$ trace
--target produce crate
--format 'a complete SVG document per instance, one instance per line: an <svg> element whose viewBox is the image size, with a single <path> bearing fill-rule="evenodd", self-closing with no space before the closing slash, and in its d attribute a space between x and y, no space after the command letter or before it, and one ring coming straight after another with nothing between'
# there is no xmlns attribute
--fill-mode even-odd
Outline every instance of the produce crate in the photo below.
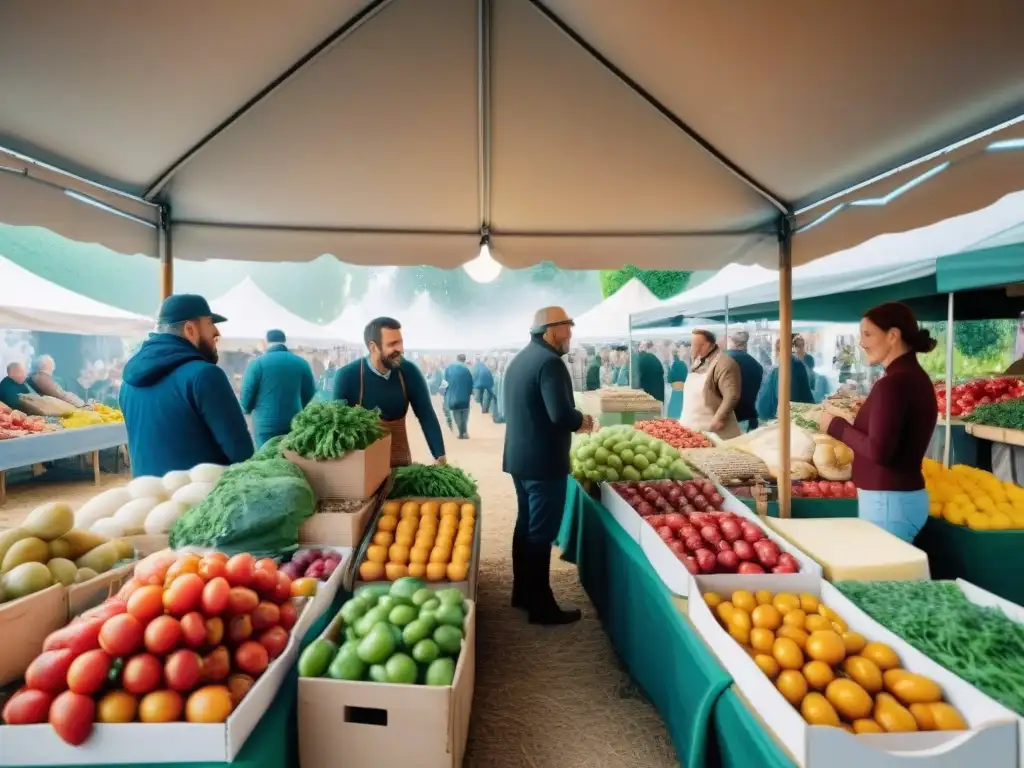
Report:
<svg viewBox="0 0 1024 768"><path fill-rule="evenodd" d="M0 605L0 634L3 650L0 654L0 687L20 679L31 662L38 654L44 640L50 633L64 627L68 620L69 590L58 584L32 594ZM0 736L0 756L5 755ZM0 760L3 764L9 761Z"/></svg>
<svg viewBox="0 0 1024 768"><path fill-rule="evenodd" d="M977 438L993 442L1019 446L1024 446L1024 431L1020 430L997 427L980 424L970 423L966 425L966 432Z"/></svg>
<svg viewBox="0 0 1024 768"><path fill-rule="evenodd" d="M169 538L168 534L143 534L122 537L127 541L132 544L139 559L145 558L154 553L169 548Z"/></svg>
<svg viewBox="0 0 1024 768"><path fill-rule="evenodd" d="M639 543L642 527L651 527L644 524L643 519L619 494L609 483L600 483L600 502L632 540Z"/></svg>
<svg viewBox="0 0 1024 768"><path fill-rule="evenodd" d="M113 568L91 579L79 584L73 584L68 589L68 618L78 615L100 604L120 589L126 581L130 579L134 570L136 562L132 561Z"/></svg>
<svg viewBox="0 0 1024 768"><path fill-rule="evenodd" d="M352 548L357 547L361 541L368 523L372 517L378 500L376 495L362 501L362 505L352 512L340 511L332 511L331 507L337 503L335 500L323 500L317 503L316 512L302 523L299 530L298 544L307 547L323 544Z"/></svg>
<svg viewBox="0 0 1024 768"><path fill-rule="evenodd" d="M354 550L350 547L306 545L306 549L333 550L341 555L341 561L335 570L327 580L318 582L316 595L307 604L300 614L292 632L300 637L304 635L316 620L330 609L344 581L344 574Z"/></svg>
<svg viewBox="0 0 1024 768"><path fill-rule="evenodd" d="M80 746L71 746L59 738L49 724L0 727L0 753L4 763L22 766L68 766L77 765L102 766L178 763L229 763L234 760L278 693L282 684L296 663L302 638L298 632L293 631L284 652L271 663L224 724L165 723L95 724L88 740ZM39 644L33 653L38 654Z"/></svg>
<svg viewBox="0 0 1024 768"><path fill-rule="evenodd" d="M812 574L797 574L783 591L770 576L695 576L696 593L688 601L688 614L692 623L730 675L740 692L798 765L813 768L914 768L925 765L931 768L960 768L973 765L989 768L1010 768L1018 764L1017 723L1005 709L892 634L857 610L850 611L832 586ZM789 704L743 648L722 627L701 595L711 591L726 595L738 589L814 594L846 620L851 630L862 634L867 640L885 642L898 654L904 668L933 680L943 689L944 699L957 708L969 726L970 731L939 731L854 735L839 728L808 724L797 710Z"/></svg>
<svg viewBox="0 0 1024 768"><path fill-rule="evenodd" d="M858 517L859 509L857 499L825 499L791 498L791 518L796 519L825 518L853 518ZM780 518L778 501L767 501L767 517ZM756 511L756 502L751 498L737 498L752 511Z"/></svg>
<svg viewBox="0 0 1024 768"><path fill-rule="evenodd" d="M387 434L362 451L353 451L339 459L324 461L306 459L289 450L285 450L282 455L302 470L318 500L331 499L348 499L357 500L366 499L373 495L390 473L391 435Z"/></svg>
<svg viewBox="0 0 1024 768"><path fill-rule="evenodd" d="M465 621L465 639L457 663L452 687L440 687L337 680L326 678L300 678L298 685L299 761L305 766L329 766L343 763L346 768L375 768L404 765L420 768L457 768L463 765L475 684L475 605L470 602ZM323 635L334 638L341 625L334 622Z"/></svg>
<svg viewBox="0 0 1024 768"><path fill-rule="evenodd" d="M459 504L473 504L476 508L476 521L467 579L463 581L452 582L447 580L437 581L430 581L423 579L430 587L435 589L452 588L458 589L470 600L476 600L481 545L482 513L482 505L479 499L406 497L386 500L401 503L412 501L420 504L429 501L441 504L452 502ZM353 561L352 572L352 581L354 590L369 583L359 578L358 569L364 560L368 546L372 543L373 534L377 531L377 525L381 516L381 510L378 509L371 525L367 527L367 531Z"/></svg>

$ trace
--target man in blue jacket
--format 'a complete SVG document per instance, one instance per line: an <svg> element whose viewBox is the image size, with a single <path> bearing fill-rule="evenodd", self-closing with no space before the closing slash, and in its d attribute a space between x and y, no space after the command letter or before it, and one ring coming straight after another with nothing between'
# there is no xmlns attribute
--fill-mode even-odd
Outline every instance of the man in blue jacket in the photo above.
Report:
<svg viewBox="0 0 1024 768"><path fill-rule="evenodd" d="M459 354L455 362L448 366L445 371L443 384L444 392L444 411L451 429L453 419L458 431L458 440L468 439L468 425L469 411L474 389L474 377L466 363L466 354Z"/></svg>
<svg viewBox="0 0 1024 768"><path fill-rule="evenodd" d="M271 329L266 335L267 348L264 355L252 361L246 370L241 389L241 407L246 414L251 413L257 448L274 437L287 434L293 417L311 402L317 390L310 363L287 349L285 332Z"/></svg>
<svg viewBox="0 0 1024 768"><path fill-rule="evenodd" d="M172 470L187 470L201 463L228 465L246 460L253 455L254 447L243 414L227 376L217 365L219 332L215 324L226 319L212 312L206 300L198 295L180 294L168 297L161 306L156 332L151 334L125 366L119 400L126 426L134 476L161 476Z"/></svg>
<svg viewBox="0 0 1024 768"><path fill-rule="evenodd" d="M491 406L495 400L494 391L494 377L492 372L488 366L484 357L480 357L476 362L473 371L473 386L483 414L488 414Z"/></svg>

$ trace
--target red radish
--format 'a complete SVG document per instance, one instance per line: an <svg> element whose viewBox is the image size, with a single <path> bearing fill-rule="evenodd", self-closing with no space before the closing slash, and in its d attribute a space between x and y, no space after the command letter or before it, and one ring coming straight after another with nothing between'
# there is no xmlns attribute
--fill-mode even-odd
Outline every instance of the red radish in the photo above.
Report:
<svg viewBox="0 0 1024 768"><path fill-rule="evenodd" d="M741 562L738 567L737 572L741 574L764 574L765 572L764 568L756 563L750 562Z"/></svg>
<svg viewBox="0 0 1024 768"><path fill-rule="evenodd" d="M723 539L718 528L711 524L701 527L700 534L703 539L710 544L716 544Z"/></svg>
<svg viewBox="0 0 1024 768"><path fill-rule="evenodd" d="M691 574L696 575L700 574L700 568L695 558L691 556L686 556L683 560L684 565Z"/></svg>
<svg viewBox="0 0 1024 768"><path fill-rule="evenodd" d="M705 547L705 543L698 534L694 534L694 535L687 537L684 542L690 551L694 552Z"/></svg>
<svg viewBox="0 0 1024 768"><path fill-rule="evenodd" d="M687 524L686 516L676 513L665 514L665 525L675 531L680 530L683 526Z"/></svg>
<svg viewBox="0 0 1024 768"><path fill-rule="evenodd" d="M719 551L717 557L718 565L723 569L730 572L735 572L741 562L735 552L731 550Z"/></svg>
<svg viewBox="0 0 1024 768"><path fill-rule="evenodd" d="M662 526L657 529L657 532L660 538L667 542L673 540L675 537L675 533L670 527L666 526Z"/></svg>
<svg viewBox="0 0 1024 768"><path fill-rule="evenodd" d="M798 572L796 568L788 564L784 564L780 563L780 564L772 568L772 573L781 574L792 574Z"/></svg>
<svg viewBox="0 0 1024 768"><path fill-rule="evenodd" d="M756 554L751 544L744 540L739 540L733 543L733 551L736 553L740 560L751 561L756 558Z"/></svg>
<svg viewBox="0 0 1024 768"><path fill-rule="evenodd" d="M695 553L695 557L700 569L703 573L712 573L717 564L717 559L714 553L707 549L698 549Z"/></svg>
<svg viewBox="0 0 1024 768"><path fill-rule="evenodd" d="M725 540L721 540L715 545L714 549L716 552L729 551L733 551L731 543Z"/></svg>
<svg viewBox="0 0 1024 768"><path fill-rule="evenodd" d="M753 544L766 538L764 534L757 526L750 524L747 526L743 526L743 539L748 543Z"/></svg>
<svg viewBox="0 0 1024 768"><path fill-rule="evenodd" d="M743 532L739 523L732 519L726 519L721 522L720 527L722 535L727 541L734 542L743 537Z"/></svg>
<svg viewBox="0 0 1024 768"><path fill-rule="evenodd" d="M653 527L658 528L665 524L663 515L651 515L646 517L646 521Z"/></svg>

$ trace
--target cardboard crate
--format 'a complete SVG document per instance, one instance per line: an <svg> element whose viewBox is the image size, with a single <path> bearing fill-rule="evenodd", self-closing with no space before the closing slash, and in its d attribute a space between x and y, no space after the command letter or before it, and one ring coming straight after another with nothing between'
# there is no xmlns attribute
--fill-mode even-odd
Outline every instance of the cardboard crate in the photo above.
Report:
<svg viewBox="0 0 1024 768"><path fill-rule="evenodd" d="M169 548L169 538L168 534L142 534L123 537L135 548L139 560L157 552Z"/></svg>
<svg viewBox="0 0 1024 768"><path fill-rule="evenodd" d="M57 584L39 592L0 605L0 635L3 639L3 650L0 654L0 687L20 679L31 662L40 652L44 640L52 632L64 627L69 617L68 609L69 591L64 586Z"/></svg>
<svg viewBox="0 0 1024 768"><path fill-rule="evenodd" d="M283 451L283 456L301 469L318 499L349 499L358 500L370 498L390 474L391 435L387 434L362 451L352 451L340 459L321 461L306 459L289 450Z"/></svg>
<svg viewBox="0 0 1024 768"><path fill-rule="evenodd" d="M464 644L457 663L453 685L448 687L343 681L326 678L299 678L298 694L299 748L301 765L311 767L343 764L347 768L375 768L404 765L419 768L460 768L463 763L471 713L475 680L475 605L471 602L466 616ZM337 631L341 625L334 623L324 635Z"/></svg>
<svg viewBox="0 0 1024 768"><path fill-rule="evenodd" d="M107 598L117 593L126 581L130 580L137 562L132 561L114 568L82 583L71 585L68 589L68 615L69 619L103 603Z"/></svg>
<svg viewBox="0 0 1024 768"><path fill-rule="evenodd" d="M300 525L298 542L301 547L314 547L320 545L355 548L359 546L366 528L373 515L377 499L375 495L366 500L360 509L352 513L320 511L320 507L325 502L319 502L315 513Z"/></svg>

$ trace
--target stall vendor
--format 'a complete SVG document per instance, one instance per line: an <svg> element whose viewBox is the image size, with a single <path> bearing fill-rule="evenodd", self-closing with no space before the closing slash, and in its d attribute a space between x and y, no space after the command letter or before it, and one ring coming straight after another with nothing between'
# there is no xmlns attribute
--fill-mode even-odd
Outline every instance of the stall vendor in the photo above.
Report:
<svg viewBox="0 0 1024 768"><path fill-rule="evenodd" d="M48 396L61 400L80 409L85 405L84 401L76 395L63 389L54 378L55 362L51 355L42 355L36 359L33 373L29 380L34 390L41 395Z"/></svg>
<svg viewBox="0 0 1024 768"><path fill-rule="evenodd" d="M267 332L265 353L251 362L246 370L241 389L240 401L244 412L252 415L253 428L258 448L274 437L288 434L293 417L311 402L316 392L316 386L311 365L305 359L287 349L285 332L275 329Z"/></svg>
<svg viewBox="0 0 1024 768"><path fill-rule="evenodd" d="M0 381L0 402L15 410L21 410L20 396L24 394L32 394L32 390L26 382L27 374L25 366L20 363L14 362L7 365L7 376Z"/></svg>
<svg viewBox="0 0 1024 768"><path fill-rule="evenodd" d="M739 401L742 389L740 371L736 361L723 352L716 342L716 337L710 331L699 329L693 332L691 339L692 368L684 384L684 398L680 423L689 429L700 432L713 432L723 439L738 437L741 433L734 410Z"/></svg>
<svg viewBox="0 0 1024 768"><path fill-rule="evenodd" d="M133 474L137 476L161 476L172 470L188 470L201 463L228 465L244 461L254 454L254 446L240 406L226 374L218 365L217 341L220 335L216 325L226 319L212 312L205 298L188 293L169 296L161 306L156 330L125 365L120 393L120 404L126 427Z"/></svg>
<svg viewBox="0 0 1024 768"><path fill-rule="evenodd" d="M400 322L392 318L381 317L369 322L364 331L364 341L368 350L368 356L356 360L341 368L335 380L333 398L354 405L380 409L384 426L391 435L391 466L403 466L412 463L406 424L406 416L410 405L420 424L430 450L437 463L445 463L445 449L441 427L431 401L427 382L418 367L412 362L404 358L404 348Z"/></svg>

